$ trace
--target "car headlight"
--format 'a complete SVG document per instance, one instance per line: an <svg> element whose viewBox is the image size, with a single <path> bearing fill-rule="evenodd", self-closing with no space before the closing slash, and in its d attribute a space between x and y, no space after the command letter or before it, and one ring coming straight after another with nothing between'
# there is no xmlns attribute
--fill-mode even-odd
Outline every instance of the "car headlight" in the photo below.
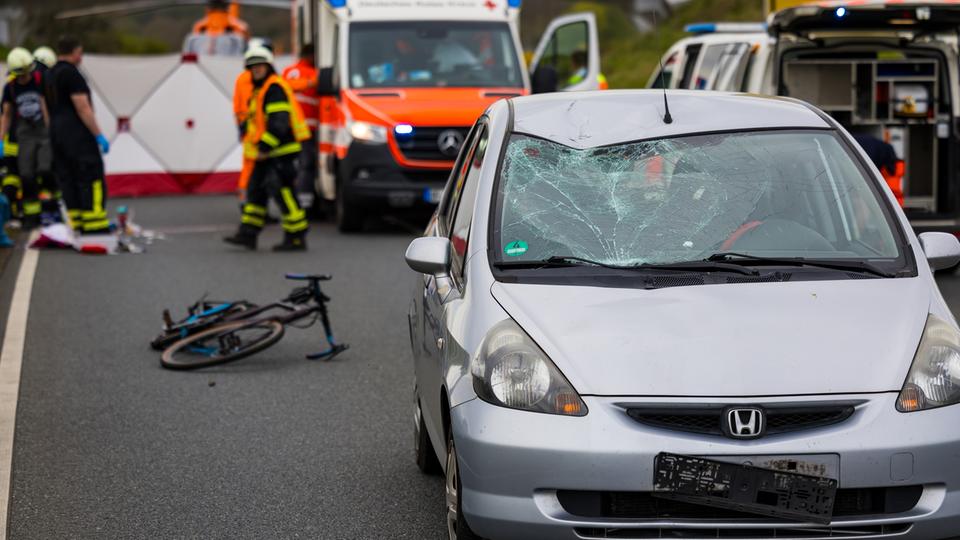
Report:
<svg viewBox="0 0 960 540"><path fill-rule="evenodd" d="M911 412L951 405L960 402L960 333L950 324L931 314L928 317L924 331L911 368L897 401L897 410L903 412Z"/></svg>
<svg viewBox="0 0 960 540"><path fill-rule="evenodd" d="M385 143L387 140L387 131L386 127L360 121L354 121L349 123L349 130L350 134L354 139L372 143Z"/></svg>
<svg viewBox="0 0 960 540"><path fill-rule="evenodd" d="M548 357L526 333L511 318L496 324L485 337L471 365L475 391L480 398L495 405L535 412L572 416L583 416L587 414L587 409L581 398Z"/></svg>

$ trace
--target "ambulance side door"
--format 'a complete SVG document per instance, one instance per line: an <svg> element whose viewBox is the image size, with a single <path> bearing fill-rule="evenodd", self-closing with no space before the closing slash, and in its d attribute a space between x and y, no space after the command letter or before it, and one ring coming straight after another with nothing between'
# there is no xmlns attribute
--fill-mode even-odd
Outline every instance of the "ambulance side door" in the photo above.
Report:
<svg viewBox="0 0 960 540"><path fill-rule="evenodd" d="M335 178L337 130L341 121L339 98L333 95L320 95L319 100L319 125L317 134L318 156L316 190L321 198L330 201L335 198L336 188ZM334 13L329 9L327 4L320 4L318 36L316 47L318 74L322 70L332 71L333 81L338 82L339 78L336 72L339 64L338 59L340 52L340 26Z"/></svg>
<svg viewBox="0 0 960 540"><path fill-rule="evenodd" d="M601 72L599 45L595 14L586 12L567 15L556 18L549 24L536 49L530 65L531 80L535 82L552 79L556 81L555 90L565 91L595 90L600 88ZM551 91L550 89L541 87L533 91Z"/></svg>

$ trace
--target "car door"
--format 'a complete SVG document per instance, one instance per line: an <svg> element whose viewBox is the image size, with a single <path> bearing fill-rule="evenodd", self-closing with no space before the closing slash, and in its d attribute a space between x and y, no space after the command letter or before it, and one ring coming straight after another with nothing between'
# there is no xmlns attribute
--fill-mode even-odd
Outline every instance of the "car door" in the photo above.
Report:
<svg viewBox="0 0 960 540"><path fill-rule="evenodd" d="M451 273L446 276L425 276L420 308L422 336L415 368L425 423L433 435L438 434L436 430L442 426L441 393L443 378L442 368L448 334L445 325L445 312L448 303L460 295L462 282L462 259L458 264L457 255L464 252L466 239L454 234L456 214L468 205L472 208L476 195L476 178L470 174L476 151L482 138L486 140L486 121L482 117L473 128L462 148L441 201L433 234L437 236L445 236L451 239Z"/></svg>
<svg viewBox="0 0 960 540"><path fill-rule="evenodd" d="M555 18L548 26L535 51L530 66L530 72L535 74L540 67L551 67L556 72L557 90L564 91L595 90L600 88L600 54L596 20L593 13L577 13Z"/></svg>

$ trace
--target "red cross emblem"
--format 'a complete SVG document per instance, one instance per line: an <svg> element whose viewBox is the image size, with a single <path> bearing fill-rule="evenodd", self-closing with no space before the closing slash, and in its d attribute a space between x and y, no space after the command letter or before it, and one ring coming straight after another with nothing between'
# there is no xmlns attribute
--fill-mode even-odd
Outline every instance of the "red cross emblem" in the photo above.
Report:
<svg viewBox="0 0 960 540"><path fill-rule="evenodd" d="M493 0L486 0L486 1L483 5L492 11L492 10L496 9L497 5Z"/></svg>

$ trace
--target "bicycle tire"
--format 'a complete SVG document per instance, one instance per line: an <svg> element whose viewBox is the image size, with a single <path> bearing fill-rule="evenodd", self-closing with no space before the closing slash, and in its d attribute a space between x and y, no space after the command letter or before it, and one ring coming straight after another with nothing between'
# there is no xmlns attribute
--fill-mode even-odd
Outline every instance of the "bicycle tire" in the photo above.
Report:
<svg viewBox="0 0 960 540"><path fill-rule="evenodd" d="M173 343L161 354L161 366L174 370L189 370L223 364L241 359L261 351L273 345L283 337L285 328L281 323L273 320L259 321L238 321L221 323ZM232 347L225 355L220 351L210 352L208 346L203 353L190 352L188 347L198 347L214 339L222 348L224 339L241 331L257 329L262 331L260 335L238 347Z"/></svg>
<svg viewBox="0 0 960 540"><path fill-rule="evenodd" d="M254 305L241 302L224 311L198 318L195 322L189 325L180 327L172 331L165 331L156 336L150 343L151 348L158 351L163 351L176 342L222 322L225 318L234 316L257 307ZM185 330L187 335L182 335Z"/></svg>

